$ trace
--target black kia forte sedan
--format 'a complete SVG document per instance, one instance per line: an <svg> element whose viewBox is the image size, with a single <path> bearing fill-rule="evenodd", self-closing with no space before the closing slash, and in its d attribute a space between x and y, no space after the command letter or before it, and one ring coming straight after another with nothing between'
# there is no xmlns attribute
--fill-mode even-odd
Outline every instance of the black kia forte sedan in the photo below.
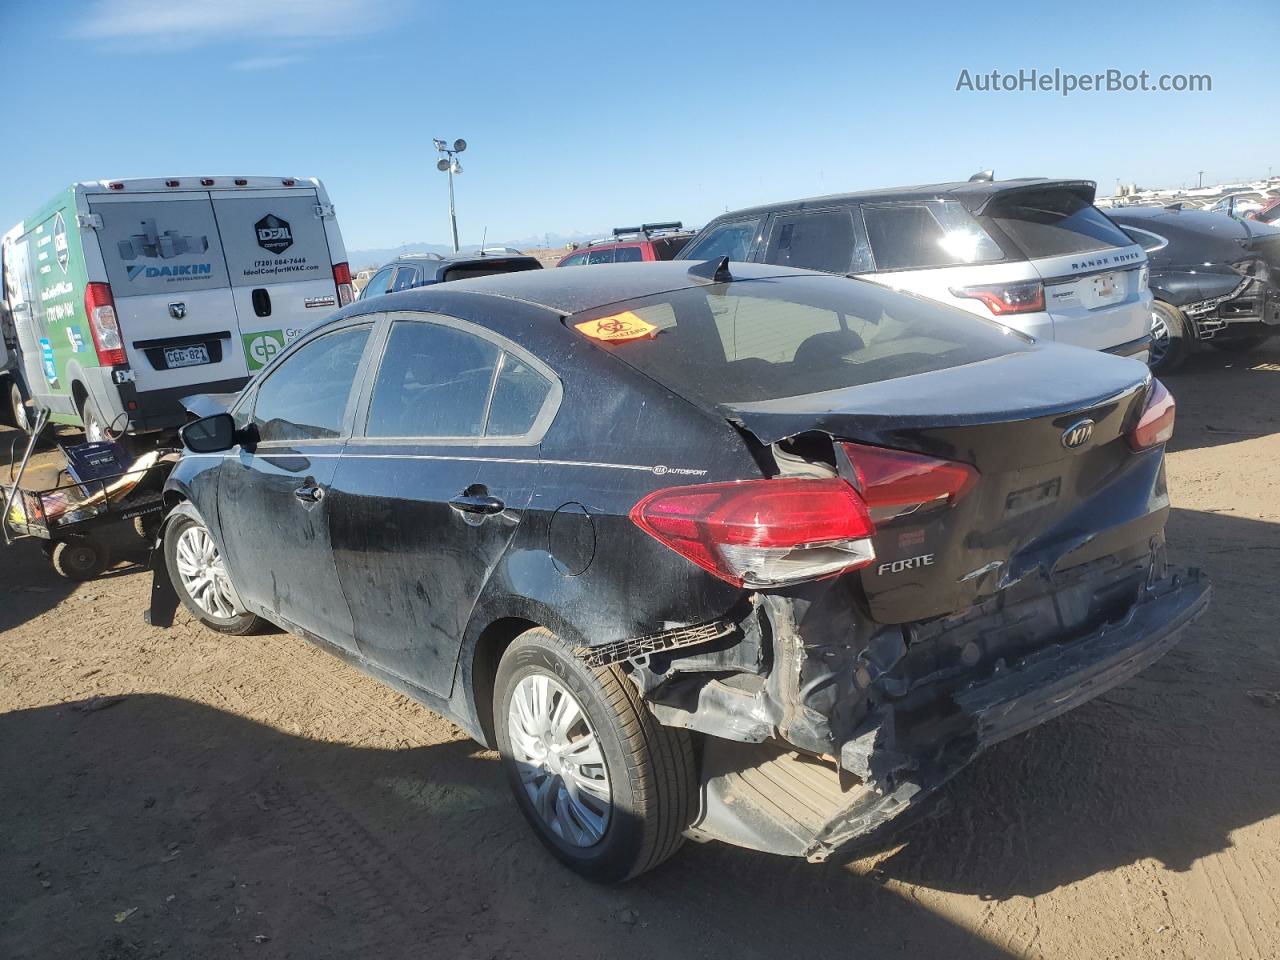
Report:
<svg viewBox="0 0 1280 960"><path fill-rule="evenodd" d="M1173 428L1174 400L1138 361L1034 341L993 323L861 280L724 261L621 264L584 271L538 271L457 282L353 304L290 346L226 409L184 428L185 454L170 476L162 558L179 600L212 629L247 634L269 621L314 641L452 719L500 753L519 807L553 854L589 878L618 882L669 858L686 835L821 861L917 804L989 745L1049 719L1120 683L1162 655L1209 600L1207 581L1166 565L1163 447Z"/></svg>

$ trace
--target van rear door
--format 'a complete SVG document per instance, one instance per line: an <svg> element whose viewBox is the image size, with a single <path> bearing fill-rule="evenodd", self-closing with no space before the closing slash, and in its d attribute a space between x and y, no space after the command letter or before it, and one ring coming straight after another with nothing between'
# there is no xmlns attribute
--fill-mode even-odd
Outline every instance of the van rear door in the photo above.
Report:
<svg viewBox="0 0 1280 960"><path fill-rule="evenodd" d="M240 344L239 328L213 208L207 192L95 195L89 198L90 211L102 218L98 238L136 388L142 400L149 391L192 386L246 377L247 370Z"/></svg>
<svg viewBox="0 0 1280 960"><path fill-rule="evenodd" d="M339 306L331 253L321 215L333 215L320 208L316 188L300 186L277 190L211 191L212 204L221 238L240 326L236 350L241 352L250 375L265 366L284 346L333 312Z"/></svg>

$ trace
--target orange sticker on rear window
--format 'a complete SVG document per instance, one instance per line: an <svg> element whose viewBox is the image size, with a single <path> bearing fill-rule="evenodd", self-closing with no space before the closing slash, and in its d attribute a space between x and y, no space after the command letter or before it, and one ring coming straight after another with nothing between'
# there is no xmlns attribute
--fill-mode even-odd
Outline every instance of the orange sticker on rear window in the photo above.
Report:
<svg viewBox="0 0 1280 960"><path fill-rule="evenodd" d="M587 336L601 341L612 342L631 340L649 336L659 328L649 323L630 310L577 324L575 328Z"/></svg>

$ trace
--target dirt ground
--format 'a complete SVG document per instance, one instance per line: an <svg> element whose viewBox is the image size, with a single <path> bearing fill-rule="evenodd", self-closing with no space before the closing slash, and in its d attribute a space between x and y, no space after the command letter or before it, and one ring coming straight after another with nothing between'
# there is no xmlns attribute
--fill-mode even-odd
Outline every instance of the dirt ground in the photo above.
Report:
<svg viewBox="0 0 1280 960"><path fill-rule="evenodd" d="M1207 569L1215 584L1214 606L1172 654L1128 684L1066 716L994 749L954 782L930 817L905 830L898 847L850 863L816 866L715 845L688 845L670 864L622 889L601 889L577 880L543 853L506 794L495 757L464 738L452 725L292 636L222 637L189 622L164 632L142 624L150 578L126 563L96 582L76 586L56 578L35 544L0 550L0 956L10 958L484 958L777 957L1280 958L1280 417L1280 339L1269 351L1241 358L1206 352L1168 382L1179 402L1179 427L1169 455L1171 557Z"/></svg>

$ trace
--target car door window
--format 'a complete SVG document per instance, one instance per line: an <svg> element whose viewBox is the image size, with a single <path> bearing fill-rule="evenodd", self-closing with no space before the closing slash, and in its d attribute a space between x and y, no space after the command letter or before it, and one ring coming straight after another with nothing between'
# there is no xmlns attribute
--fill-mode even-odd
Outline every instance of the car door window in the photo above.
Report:
<svg viewBox="0 0 1280 960"><path fill-rule="evenodd" d="M363 326L327 334L305 344L281 362L256 389L253 420L258 430L260 443L332 438L341 435L348 401L370 328Z"/></svg>
<svg viewBox="0 0 1280 960"><path fill-rule="evenodd" d="M590 264L611 263L615 262L615 251L612 248L608 249L591 251L588 256L587 263Z"/></svg>
<svg viewBox="0 0 1280 960"><path fill-rule="evenodd" d="M491 400L485 430L485 437L517 437L530 433L552 389L552 384L527 362L508 352L504 352Z"/></svg>
<svg viewBox="0 0 1280 960"><path fill-rule="evenodd" d="M393 267L386 267L376 273L366 285L361 295L361 299L367 299L387 292L393 271Z"/></svg>
<svg viewBox="0 0 1280 960"><path fill-rule="evenodd" d="M615 252L614 262L637 262L643 260L642 249L638 246L615 247Z"/></svg>
<svg viewBox="0 0 1280 960"><path fill-rule="evenodd" d="M705 260L718 259L726 256L732 261L744 261L748 259L755 236L760 223L760 217L721 224L714 228L705 236L688 247L686 252L682 254L682 259Z"/></svg>
<svg viewBox="0 0 1280 960"><path fill-rule="evenodd" d="M851 208L845 207L779 216L774 221L765 257L767 263L836 273L850 272L854 245L854 230Z"/></svg>
<svg viewBox="0 0 1280 960"><path fill-rule="evenodd" d="M400 266L396 272L390 288L391 292L397 292L412 288L418 284L419 273L417 268L412 266Z"/></svg>
<svg viewBox="0 0 1280 960"><path fill-rule="evenodd" d="M587 259L587 254L585 253L578 253L566 258L564 262L559 265L563 267L582 265L586 263Z"/></svg>
<svg viewBox="0 0 1280 960"><path fill-rule="evenodd" d="M393 324L375 381L365 431L369 437L461 438L482 436L494 376L502 351L497 345L456 328L422 321L398 321Z"/></svg>

